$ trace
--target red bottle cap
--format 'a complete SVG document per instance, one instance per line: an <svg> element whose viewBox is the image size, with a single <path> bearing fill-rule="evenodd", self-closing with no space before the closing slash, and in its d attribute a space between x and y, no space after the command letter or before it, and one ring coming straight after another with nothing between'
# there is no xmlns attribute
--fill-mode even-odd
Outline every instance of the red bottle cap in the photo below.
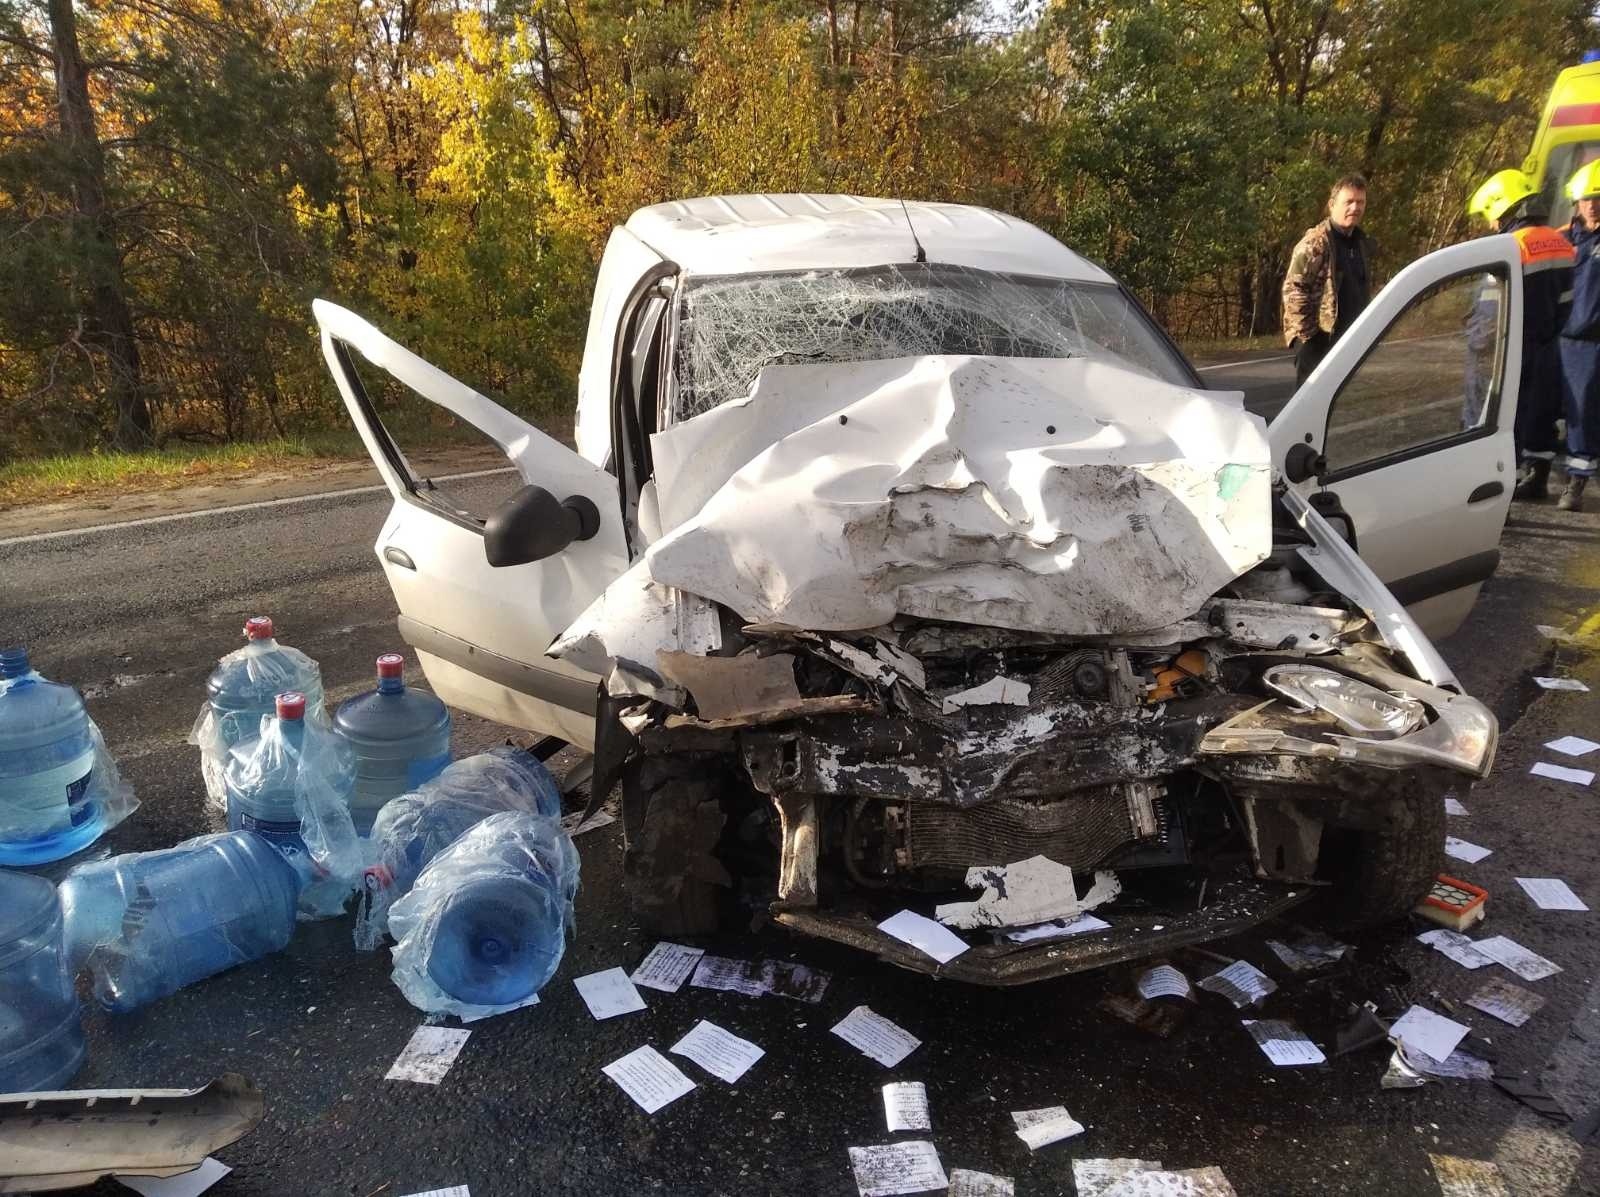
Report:
<svg viewBox="0 0 1600 1197"><path fill-rule="evenodd" d="M306 706L306 699L304 693L290 691L278 694L275 698L276 716L282 720L302 720L305 714Z"/></svg>
<svg viewBox="0 0 1600 1197"><path fill-rule="evenodd" d="M248 618L243 629L244 634L249 640L268 639L274 637L274 625L271 617L261 616Z"/></svg>
<svg viewBox="0 0 1600 1197"><path fill-rule="evenodd" d="M378 678L401 678L403 674L404 662L403 655L396 653L385 653L376 659L377 673Z"/></svg>

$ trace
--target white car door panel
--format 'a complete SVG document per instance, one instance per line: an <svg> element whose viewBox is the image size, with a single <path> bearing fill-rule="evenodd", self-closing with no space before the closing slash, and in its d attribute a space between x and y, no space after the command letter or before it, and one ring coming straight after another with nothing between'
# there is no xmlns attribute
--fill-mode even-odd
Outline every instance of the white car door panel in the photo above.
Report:
<svg viewBox="0 0 1600 1197"><path fill-rule="evenodd" d="M1498 561L1498 544L1515 481L1514 425L1521 352L1522 279L1519 251L1513 237L1484 238L1435 252L1403 269L1372 302L1273 421L1269 430L1275 461L1288 478L1295 445L1306 445L1323 459L1315 477L1290 483L1312 501L1336 499L1351 519L1359 553L1430 636L1444 636L1459 626Z"/></svg>
<svg viewBox="0 0 1600 1197"><path fill-rule="evenodd" d="M551 642L627 565L615 478L485 397L416 356L349 311L319 300L314 306L326 358L349 412L395 501L375 546L399 608L401 636L417 651L431 685L444 702L480 716L592 747L596 677L543 655ZM499 568L487 564L481 521L455 507L414 472L377 414L356 372L352 352L482 432L502 450L524 483L543 487L559 498L586 495L601 512L598 532L543 560Z"/></svg>

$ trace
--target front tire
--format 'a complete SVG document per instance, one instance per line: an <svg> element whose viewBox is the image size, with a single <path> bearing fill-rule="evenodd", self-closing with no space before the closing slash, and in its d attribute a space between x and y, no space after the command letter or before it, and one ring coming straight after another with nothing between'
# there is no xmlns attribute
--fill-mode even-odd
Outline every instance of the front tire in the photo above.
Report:
<svg viewBox="0 0 1600 1197"><path fill-rule="evenodd" d="M731 897L733 878L717 855L727 820L721 799L721 771L715 761L690 757L643 757L629 763L622 778L625 821L624 876L632 914L645 931L659 935L699 935L717 932L723 921L722 914Z"/></svg>
<svg viewBox="0 0 1600 1197"><path fill-rule="evenodd" d="M1362 827L1329 827L1324 834L1317 876L1332 882L1319 904L1323 922L1342 930L1361 931L1398 919L1408 914L1431 888L1442 868L1446 820L1443 794L1430 789L1427 793L1413 792L1373 807L1370 820Z"/></svg>

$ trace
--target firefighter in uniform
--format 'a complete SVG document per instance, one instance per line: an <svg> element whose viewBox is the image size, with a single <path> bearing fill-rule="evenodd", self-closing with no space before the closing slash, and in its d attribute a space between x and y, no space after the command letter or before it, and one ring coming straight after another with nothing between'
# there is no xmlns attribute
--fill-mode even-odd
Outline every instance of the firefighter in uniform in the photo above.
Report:
<svg viewBox="0 0 1600 1197"><path fill-rule="evenodd" d="M1600 160L1582 166L1568 183L1567 194L1578 210L1566 234L1576 253L1570 313L1561 332L1560 347L1566 402L1568 484L1557 505L1564 510L1581 511L1583 491L1600 466Z"/></svg>
<svg viewBox="0 0 1600 1197"><path fill-rule="evenodd" d="M1574 259L1572 248L1559 232L1545 225L1534 182L1520 170L1510 169L1498 172L1483 183L1468 202L1468 214L1482 215L1494 232L1512 234L1518 243L1524 276L1522 355L1514 433L1519 465L1519 478L1513 494L1516 499L1541 499L1546 496L1549 470L1559 448L1557 425L1563 401L1559 339L1567 294L1571 290Z"/></svg>

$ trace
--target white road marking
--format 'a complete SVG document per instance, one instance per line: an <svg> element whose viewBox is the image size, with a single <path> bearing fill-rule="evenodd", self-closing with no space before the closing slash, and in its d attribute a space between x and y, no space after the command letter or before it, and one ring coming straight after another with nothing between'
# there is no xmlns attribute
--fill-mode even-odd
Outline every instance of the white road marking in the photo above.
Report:
<svg viewBox="0 0 1600 1197"><path fill-rule="evenodd" d="M356 496L388 491L387 485L375 485L219 507L125 521L25 535L0 540L0 548L111 531L158 525L225 514L303 504L340 496ZM514 472L516 468L509 466L440 476L431 480L437 483L472 479Z"/></svg>
<svg viewBox="0 0 1600 1197"><path fill-rule="evenodd" d="M1229 362L1195 367L1198 372L1204 372L1282 361L1291 360L1297 355L1291 354L1285 354L1278 356Z"/></svg>

